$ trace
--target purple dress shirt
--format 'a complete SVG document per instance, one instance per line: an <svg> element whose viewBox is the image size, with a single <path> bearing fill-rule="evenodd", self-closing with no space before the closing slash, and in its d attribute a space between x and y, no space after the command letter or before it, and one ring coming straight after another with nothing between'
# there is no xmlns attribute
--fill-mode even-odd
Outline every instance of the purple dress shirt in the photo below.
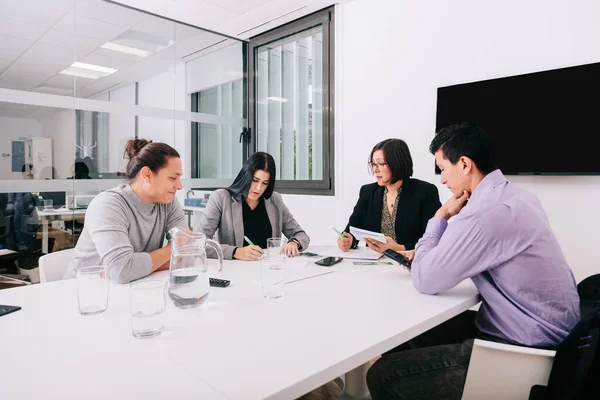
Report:
<svg viewBox="0 0 600 400"><path fill-rule="evenodd" d="M579 298L573 273L567 263L540 202L534 195L507 181L500 170L495 170L483 178L459 213L448 221L439 217L430 218L424 235L417 244L415 257L412 263L412 277L415 288L424 294L434 294L450 289L465 279L471 278L483 299L475 322L480 331L521 345L540 347L555 346L561 342L579 320Z"/></svg>

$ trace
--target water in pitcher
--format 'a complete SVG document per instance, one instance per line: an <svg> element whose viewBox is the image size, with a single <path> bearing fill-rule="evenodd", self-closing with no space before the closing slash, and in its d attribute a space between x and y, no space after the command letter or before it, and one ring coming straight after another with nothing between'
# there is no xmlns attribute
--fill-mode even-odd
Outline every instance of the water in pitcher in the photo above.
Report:
<svg viewBox="0 0 600 400"><path fill-rule="evenodd" d="M208 296L210 287L208 275L205 268L200 267L196 268L184 268L172 271L170 274L170 282L168 290L168 295L175 305L180 308L192 308L202 305L206 300Z"/></svg>

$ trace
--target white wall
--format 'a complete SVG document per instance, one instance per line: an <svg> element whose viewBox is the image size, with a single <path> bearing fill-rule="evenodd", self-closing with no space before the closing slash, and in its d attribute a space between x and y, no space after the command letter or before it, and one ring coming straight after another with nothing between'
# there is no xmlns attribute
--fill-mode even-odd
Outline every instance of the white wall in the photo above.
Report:
<svg viewBox="0 0 600 400"><path fill-rule="evenodd" d="M21 172L12 172L12 141L17 141L24 137L33 136L40 136L42 135L40 122L35 119L31 119L4 117L0 117L0 174L3 180L12 179L23 179ZM2 153L10 154L10 157L3 157Z"/></svg>
<svg viewBox="0 0 600 400"><path fill-rule="evenodd" d="M600 3L593 0L570 2L547 0L483 2L477 0L413 2L399 2L395 0L358 0L336 8L337 33L336 84L337 185L335 197L286 196L286 203L315 243L334 243L336 238L329 225L343 227L357 199L359 186L372 181L365 167L369 149L377 142L389 137L400 137L408 142L415 164L415 177L439 184L439 177L433 173L433 159L427 149L435 129L436 89L440 86L600 61L600 25L596 22L600 11ZM600 249L597 228L600 224L600 177L533 177L508 177L537 195L546 209L562 248L578 279L600 271ZM561 155L558 141L555 162L568 162L569 155ZM448 190L440 186L442 202L449 198Z"/></svg>

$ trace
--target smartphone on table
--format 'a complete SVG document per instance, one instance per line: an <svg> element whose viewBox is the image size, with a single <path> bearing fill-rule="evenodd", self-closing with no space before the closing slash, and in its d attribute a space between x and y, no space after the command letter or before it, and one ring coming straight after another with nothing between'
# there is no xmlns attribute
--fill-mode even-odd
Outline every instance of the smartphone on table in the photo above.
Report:
<svg viewBox="0 0 600 400"><path fill-rule="evenodd" d="M385 255L395 261L408 268L409 269L411 268L411 264L410 261L401 254L391 249L387 249L382 253Z"/></svg>
<svg viewBox="0 0 600 400"><path fill-rule="evenodd" d="M17 306L4 305L0 305L0 316L12 313L21 309L21 307Z"/></svg>
<svg viewBox="0 0 600 400"><path fill-rule="evenodd" d="M325 258L315 261L315 264L322 266L331 266L338 263L342 261L344 259L341 257L325 257Z"/></svg>

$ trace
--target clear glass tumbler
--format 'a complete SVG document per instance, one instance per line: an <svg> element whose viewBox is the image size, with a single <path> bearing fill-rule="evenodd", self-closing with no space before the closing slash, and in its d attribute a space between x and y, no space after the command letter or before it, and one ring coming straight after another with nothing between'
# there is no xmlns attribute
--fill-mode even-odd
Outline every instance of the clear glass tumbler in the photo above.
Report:
<svg viewBox="0 0 600 400"><path fill-rule="evenodd" d="M166 310L166 294L167 282L158 280L149 280L145 281L130 283L131 293L132 333L135 338L150 338L155 337L163 333L165 328Z"/></svg>
<svg viewBox="0 0 600 400"><path fill-rule="evenodd" d="M77 295L80 315L95 315L106 311L108 305L109 283L108 268L103 266L90 266L79 268L76 273L77 289Z"/></svg>

